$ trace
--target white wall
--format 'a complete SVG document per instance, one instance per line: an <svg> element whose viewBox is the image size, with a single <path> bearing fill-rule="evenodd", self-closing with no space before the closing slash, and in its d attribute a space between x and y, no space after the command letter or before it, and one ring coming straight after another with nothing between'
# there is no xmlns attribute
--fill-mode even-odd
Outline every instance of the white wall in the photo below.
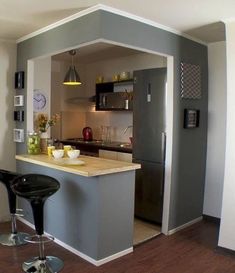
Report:
<svg viewBox="0 0 235 273"><path fill-rule="evenodd" d="M76 68L79 74L82 81L82 85L78 86L67 86L63 85L63 81L66 73L69 67L70 63L56 60L52 58L51 81L51 114L60 113L61 119L59 123L51 129L51 134L52 138L63 139L68 138L81 137L81 128L85 127L85 114L87 110L87 106L84 100L77 99L85 97L85 90L86 82L84 81L85 75L84 76L85 70L81 65L76 65ZM72 99L70 102L71 97L76 99Z"/></svg>
<svg viewBox="0 0 235 273"><path fill-rule="evenodd" d="M14 89L14 74L16 70L16 45L12 43L0 41L0 58L1 62L0 69L0 107L1 111L0 120L0 169L5 169L15 171L15 145L13 141L13 129L15 126L13 119L13 113L14 109L13 104L13 97L16 93ZM0 182L0 221L6 220L9 218L8 201L5 188Z"/></svg>
<svg viewBox="0 0 235 273"><path fill-rule="evenodd" d="M226 29L226 50L227 72L227 112L226 135L226 143L225 166L224 184L223 193L222 206L221 221L219 239L219 246L234 250L235 250L235 238L234 234L235 226L235 91L235 52L234 48L235 40L235 20L234 22L225 23Z"/></svg>
<svg viewBox="0 0 235 273"><path fill-rule="evenodd" d="M38 59L34 60L34 86L33 90L38 90L44 94L47 100L45 108L39 113L44 113L48 115L50 118L51 104L51 57L47 57L47 58ZM34 114L37 116L38 112Z"/></svg>
<svg viewBox="0 0 235 273"><path fill-rule="evenodd" d="M146 53L138 53L140 54L135 54L128 56L119 58L115 58L101 61L89 64L86 67L86 94L89 96L95 95L95 81L97 76L104 76L104 81L112 81L112 76L116 74L120 74L120 72L127 71L133 72L133 70L137 70L150 68L163 67L167 66L166 60L167 61L164 57L152 54Z"/></svg>
<svg viewBox="0 0 235 273"><path fill-rule="evenodd" d="M216 43L212 43L208 45L208 55L209 77L208 107L208 130L207 153L206 178L204 200L203 214L220 218L221 216L222 197L224 174L225 146L226 115L226 42L218 42Z"/></svg>

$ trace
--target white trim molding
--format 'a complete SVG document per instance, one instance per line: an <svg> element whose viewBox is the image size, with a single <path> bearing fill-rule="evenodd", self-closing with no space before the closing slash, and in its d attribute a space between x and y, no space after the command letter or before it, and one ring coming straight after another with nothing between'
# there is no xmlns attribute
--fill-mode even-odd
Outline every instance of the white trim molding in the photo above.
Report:
<svg viewBox="0 0 235 273"><path fill-rule="evenodd" d="M203 216L199 217L195 219L180 226L174 229L168 231L168 235L171 235L181 230L194 224L198 222L202 221L203 217L201 217Z"/></svg>
<svg viewBox="0 0 235 273"><path fill-rule="evenodd" d="M174 105L174 88L173 84L174 80L174 58L171 56L167 56L167 75L166 98L166 103L165 107L166 111L166 139L165 162L165 172L164 183L163 206L162 229L162 233L166 235L168 234L169 226L170 203L171 192L172 174L172 164L173 142L173 127Z"/></svg>
<svg viewBox="0 0 235 273"><path fill-rule="evenodd" d="M128 12L124 11L111 7L102 4L98 4L81 11L63 19L56 22L38 30L31 33L22 37L17 40L16 39L16 43L19 43L38 35L45 32L64 24L79 18L94 12L98 10L102 10L115 14L125 17L129 18L136 21L141 22L148 25L173 33L191 40L196 42L207 46L207 43L201 40L195 38L187 34L177 30L148 19L135 15L132 14Z"/></svg>
<svg viewBox="0 0 235 273"><path fill-rule="evenodd" d="M133 252L133 247L131 247L129 248L99 260L96 260L85 254L79 251L65 243L56 238L55 237L54 242L57 244L61 246L72 253L87 261L96 266L100 266L106 263L116 259ZM35 228L33 224L21 217L18 217L19 221L20 221L34 230L35 230ZM50 236L54 237L54 236L45 232L45 234Z"/></svg>
<svg viewBox="0 0 235 273"><path fill-rule="evenodd" d="M226 24L227 23L231 23L235 22L235 17L230 17L232 18L227 18L226 20L226 18L221 20L222 22Z"/></svg>

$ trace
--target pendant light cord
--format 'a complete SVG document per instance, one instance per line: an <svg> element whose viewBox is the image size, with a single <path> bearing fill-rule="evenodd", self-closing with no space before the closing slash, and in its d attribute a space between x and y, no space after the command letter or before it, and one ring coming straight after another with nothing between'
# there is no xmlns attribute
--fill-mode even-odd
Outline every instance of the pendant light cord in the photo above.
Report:
<svg viewBox="0 0 235 273"><path fill-rule="evenodd" d="M76 54L76 50L73 50L69 51L69 53L72 57L72 66L74 66L74 60L73 59Z"/></svg>

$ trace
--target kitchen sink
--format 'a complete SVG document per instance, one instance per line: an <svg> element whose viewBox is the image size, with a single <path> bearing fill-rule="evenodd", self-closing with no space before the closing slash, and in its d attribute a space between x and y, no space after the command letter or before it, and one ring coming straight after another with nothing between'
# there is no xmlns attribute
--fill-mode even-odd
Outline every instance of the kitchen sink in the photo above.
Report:
<svg viewBox="0 0 235 273"><path fill-rule="evenodd" d="M123 143L118 146L123 147L131 147L132 146L131 143L124 143L123 145Z"/></svg>
<svg viewBox="0 0 235 273"><path fill-rule="evenodd" d="M132 146L132 144L130 143L114 142L112 142L107 145L111 146L120 147L127 148L131 148Z"/></svg>

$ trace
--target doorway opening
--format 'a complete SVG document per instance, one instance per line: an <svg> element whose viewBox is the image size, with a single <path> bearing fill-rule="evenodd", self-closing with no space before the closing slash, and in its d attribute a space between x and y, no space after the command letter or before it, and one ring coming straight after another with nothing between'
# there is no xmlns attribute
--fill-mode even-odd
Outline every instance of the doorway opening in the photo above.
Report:
<svg viewBox="0 0 235 273"><path fill-rule="evenodd" d="M161 225L160 225L146 221L142 219L135 217L134 222L134 228L133 241L133 245L136 246L149 240L154 238L162 233L161 230Z"/></svg>
<svg viewBox="0 0 235 273"><path fill-rule="evenodd" d="M86 91L92 92L94 89L90 83L93 83L96 76L102 73L111 73L108 77L119 70L111 71L110 67L115 68L111 62L110 59L119 58L119 64L121 68L116 67L121 71L133 69L126 65L131 63L124 60L127 58L132 58L135 62L139 53L141 59L141 53L142 53L145 64L153 60L155 56L161 56L165 58L164 64L167 69L167 81L166 118L166 132L167 136L166 147L166 151L164 189L163 209L162 226L154 227L151 223L139 221L137 219L135 226L135 233L141 233L137 230L148 230L145 237L140 240L145 241L152 237L152 232L156 229L158 234L160 227L162 233L167 234L168 232L169 209L170 203L171 166L173 117L173 56L165 56L156 52L146 50L139 48L135 48L122 44L118 44L100 38L99 40L79 47L78 56L78 60L81 66L90 67L96 64L102 63L102 65L96 65L93 70L89 69L83 71L90 71L91 80L87 81L86 85L83 85L86 90L82 90L79 93L79 97L66 98L61 95L62 100L63 111L66 112L69 106L69 114L73 114L71 108L77 107L77 102L84 107L84 97L80 94L84 91L86 95L86 99L95 94L91 93L87 93ZM63 70L59 64L59 58L66 63L66 51L63 55L57 52L57 57L55 60L55 55L52 56L52 66L54 70L54 75L63 75ZM63 90L54 87L52 82L51 87L51 95L53 100L53 90L55 90L58 99L58 89L63 95ZM33 121L30 117L27 121L27 128L33 127ZM102 71L98 71L98 69L107 67L103 65L106 62L112 64L108 66L106 70ZM94 114L96 113L92 112L87 117L93 119ZM33 94L34 87L29 84L28 86ZM27 100L32 100L32 96L29 96L30 92L28 92ZM146 66L145 68L154 68L155 67L152 63L151 66ZM117 114L113 114L113 119L117 120ZM135 69L143 68L142 64L140 68L137 63ZM57 112L57 109L51 109L52 113ZM128 121L129 126L129 119L122 119L122 121ZM51 103L52 108L55 108L55 104ZM27 116L32 116L28 110ZM61 128L59 128L59 133L63 132ZM73 101L73 104L70 103L67 107L67 103ZM68 92L71 97L73 92ZM122 124L123 128L126 127L126 124ZM107 118L107 114L103 117L103 119ZM33 63L31 59L28 64ZM122 127L119 132L123 132ZM126 133L125 137L130 137ZM98 52L102 53L102 55L96 53ZM129 112L128 117L132 115ZM67 97L68 93L64 92ZM101 117L104 113L100 113ZM62 89L61 85L58 86ZM86 120L87 116L83 119ZM98 57L103 59L97 59ZM120 115L124 115L122 112ZM151 235L147 235L149 232Z"/></svg>

